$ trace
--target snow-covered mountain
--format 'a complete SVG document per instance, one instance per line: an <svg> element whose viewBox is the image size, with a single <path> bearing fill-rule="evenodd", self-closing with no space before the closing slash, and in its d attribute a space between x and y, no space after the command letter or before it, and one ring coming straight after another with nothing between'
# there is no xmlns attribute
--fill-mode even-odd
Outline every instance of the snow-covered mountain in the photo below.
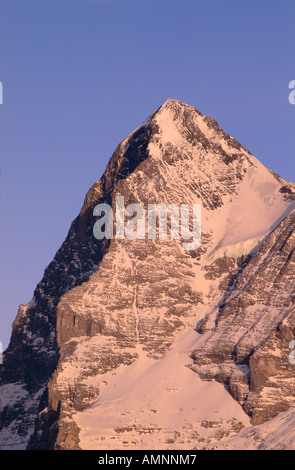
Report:
<svg viewBox="0 0 295 470"><path fill-rule="evenodd" d="M222 130L215 120L176 100L168 100L117 147L102 177L89 191L79 215L73 222L67 238L48 267L29 304L20 308L14 324L10 345L5 353L0 379L0 448L61 449L169 449L294 447L293 431L289 423L295 410L294 367L289 360L289 342L295 338L294 248L295 244L295 185L287 182L266 168L244 147ZM125 204L137 203L147 208L149 204L202 204L202 241L199 250L184 250L181 239L128 239L96 240L93 235L93 208L100 203L107 203L115 209L117 196L124 196Z"/></svg>

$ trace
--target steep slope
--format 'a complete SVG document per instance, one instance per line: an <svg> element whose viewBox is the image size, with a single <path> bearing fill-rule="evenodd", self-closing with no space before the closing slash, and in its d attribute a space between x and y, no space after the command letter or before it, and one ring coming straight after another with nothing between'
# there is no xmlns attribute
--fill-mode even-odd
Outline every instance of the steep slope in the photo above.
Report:
<svg viewBox="0 0 295 470"><path fill-rule="evenodd" d="M210 448L210 443L205 449L226 450L237 450L241 449L248 450L295 450L295 436L294 432L295 418L295 407L281 413L274 418L262 424L249 427L244 429L237 435L233 437L229 437L220 442L215 442Z"/></svg>
<svg viewBox="0 0 295 470"><path fill-rule="evenodd" d="M268 353L280 322L289 320L288 339L293 333L291 307L285 312L282 305L292 297L292 281L285 290L284 282L292 280L292 237L288 238L293 222L293 186L268 170L243 147L220 128L214 119L204 116L194 108L174 100L169 100L118 146L102 177L89 191L80 214L73 223L66 241L47 270L29 305L21 308L14 325L12 339L5 356L0 395L1 420L0 446L17 447L44 448L110 448L171 447L191 448L194 440L215 439L240 432L250 419L219 383L206 384L198 377L217 380L227 385L231 380L230 392L251 416L261 416L256 420L269 418L268 396L260 395L273 376L270 370L265 372L261 355L264 347ZM124 195L125 204L138 203L147 208L149 204L202 204L202 243L199 250L184 251L181 240L95 240L92 231L94 223L93 209L97 203L109 203L115 209L116 198ZM282 362L282 380L288 383L281 395L282 381L276 380L276 390L271 399L276 413L292 405L289 386L292 368ZM245 316L243 302L231 326L235 334L227 338L226 306L243 291L252 302L252 310ZM283 362L286 345L281 342L277 346ZM265 284L269 270L274 278L267 291ZM271 290L275 285L277 304L270 302ZM250 289L252 277L259 277L260 282ZM194 397L199 403L192 414ZM37 411L39 417L32 437ZM277 261L271 266L273 253ZM260 383L262 374L268 378Z"/></svg>
<svg viewBox="0 0 295 470"><path fill-rule="evenodd" d="M205 331L208 324L215 323L213 334L207 340L205 345L194 352L195 370L204 378L214 378L227 385L232 394L252 417L252 424L260 423L295 405L295 381L294 366L289 361L289 343L295 338L295 287L294 283L295 273L294 253L295 245L295 210L270 234L257 253L237 276L231 280L231 285L219 306L218 312L202 320L198 326L199 331Z"/></svg>

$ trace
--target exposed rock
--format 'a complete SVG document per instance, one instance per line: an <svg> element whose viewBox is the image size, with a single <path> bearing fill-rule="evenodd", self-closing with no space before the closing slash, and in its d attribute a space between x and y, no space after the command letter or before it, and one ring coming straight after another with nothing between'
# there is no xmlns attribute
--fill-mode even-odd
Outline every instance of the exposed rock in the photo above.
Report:
<svg viewBox="0 0 295 470"><path fill-rule="evenodd" d="M20 307L0 376L0 444L1 448L74 449L89 447L128 448L161 445L165 448L193 448L197 441L203 446L224 440L241 431L248 419L239 405L258 423L271 418L294 404L293 366L288 362L288 343L294 336L294 204L292 196L295 187L268 170L242 146L220 128L215 120L176 100L169 100L118 146L108 164L103 176L88 192L79 216L73 222L66 240L46 270L30 304ZM125 205L139 203L147 210L149 204L202 204L202 244L198 250L183 250L183 239L117 239L98 241L93 237L93 208L100 203L108 203L115 212L116 198L124 195ZM128 383L119 381L132 369L136 372L128 380L143 384L136 397L135 412L128 400ZM90 412L100 417L98 430L84 432L80 424ZM165 413L166 403L178 404L178 410L171 424ZM161 380L151 388L150 369L161 372ZM201 401L200 410L193 407L194 387ZM122 387L121 396L126 396L123 410L119 395L114 395L116 386ZM228 400L231 404L230 409L214 409ZM206 386L219 398L211 403ZM113 396L115 412L109 405L107 396ZM225 385L238 404L227 394L219 383ZM208 381L215 379L218 383L201 383L199 376ZM190 340L178 346L182 334ZM115 424L111 428L102 422L104 418ZM140 418L135 414L142 403ZM202 408L207 410L208 416L202 416Z"/></svg>

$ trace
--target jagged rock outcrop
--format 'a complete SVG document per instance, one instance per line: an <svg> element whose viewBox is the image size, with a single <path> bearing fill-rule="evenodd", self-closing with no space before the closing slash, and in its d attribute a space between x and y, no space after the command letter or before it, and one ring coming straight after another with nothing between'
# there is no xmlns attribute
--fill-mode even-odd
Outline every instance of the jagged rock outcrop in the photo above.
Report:
<svg viewBox="0 0 295 470"><path fill-rule="evenodd" d="M1 373L0 392L0 447L6 448L57 449L98 448L138 448L149 446L191 448L197 444L239 433L243 427L249 425L247 412L257 424L292 406L293 366L288 361L288 342L294 332L293 242L294 212L294 186L268 170L245 148L222 130L214 119L204 116L194 108L174 100L169 100L118 146L101 178L89 191L79 215L72 225L67 238L39 284L29 305L20 307ZM124 196L125 206L136 202L146 208L151 204L202 204L202 242L199 250L183 250L182 239L117 239L97 241L93 235L93 208L100 203L107 203L116 209L116 196ZM225 384L237 403L216 383L209 384L200 380L199 376ZM193 409L193 392L208 415ZM177 408L177 414L165 412L168 403ZM215 398L211 403L206 392L208 386Z"/></svg>

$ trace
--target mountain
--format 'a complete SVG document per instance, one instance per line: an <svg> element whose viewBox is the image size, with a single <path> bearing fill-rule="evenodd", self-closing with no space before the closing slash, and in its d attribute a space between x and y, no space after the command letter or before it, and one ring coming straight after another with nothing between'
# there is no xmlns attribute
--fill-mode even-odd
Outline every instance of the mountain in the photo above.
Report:
<svg viewBox="0 0 295 470"><path fill-rule="evenodd" d="M102 177L88 192L79 215L72 223L67 238L48 267L29 304L20 307L0 371L0 449L187 449L285 446L287 441L293 449L292 431L286 413L294 414L294 367L289 360L289 343L295 338L294 271L295 185L287 182L261 164L249 151L221 129L214 119L177 100L168 100L118 146L110 160ZM150 204L201 205L201 247L185 251L182 239L124 238L96 239L92 231L95 223L94 208L100 204L109 204L115 213L117 196L124 197L125 205L138 204L147 209ZM272 439L265 439L266 429L272 429Z"/></svg>

